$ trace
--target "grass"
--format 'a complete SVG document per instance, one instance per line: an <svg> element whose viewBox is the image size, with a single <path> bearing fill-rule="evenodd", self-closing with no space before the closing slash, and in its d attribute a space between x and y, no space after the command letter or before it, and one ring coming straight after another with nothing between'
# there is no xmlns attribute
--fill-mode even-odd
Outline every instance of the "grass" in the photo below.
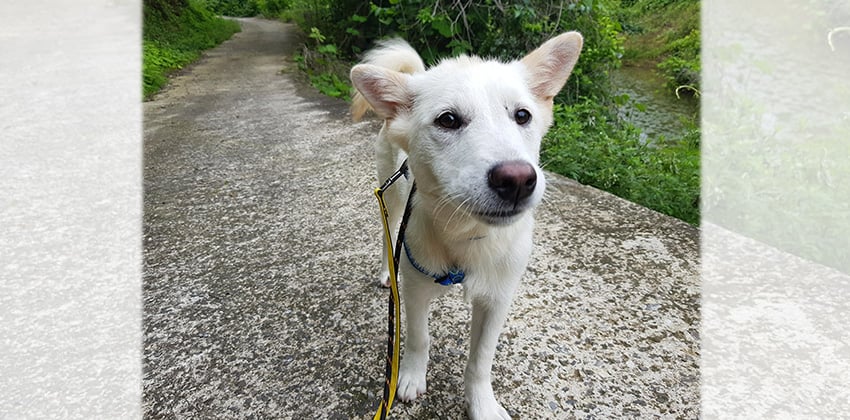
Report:
<svg viewBox="0 0 850 420"><path fill-rule="evenodd" d="M599 104L588 101L570 106L555 105L555 124L544 140L541 160L547 169L645 206L695 225L699 225L700 159L699 143L700 135L698 127L690 127L681 139L658 146L647 144L641 140L640 133L634 126L606 117L607 111Z"/></svg>
<svg viewBox="0 0 850 420"><path fill-rule="evenodd" d="M190 0L187 8L176 9L163 2L153 1L145 3L143 33L143 95L146 99L161 89L167 82L168 74L196 60L203 50L211 48L230 38L234 33L239 32L240 28L238 23L215 16L200 1Z"/></svg>
<svg viewBox="0 0 850 420"><path fill-rule="evenodd" d="M621 20L628 23L624 24L625 35L623 60L625 65L654 66L668 79L668 88L675 89L680 86L689 86L695 90L700 88L700 3L695 0L639 0L621 11Z"/></svg>

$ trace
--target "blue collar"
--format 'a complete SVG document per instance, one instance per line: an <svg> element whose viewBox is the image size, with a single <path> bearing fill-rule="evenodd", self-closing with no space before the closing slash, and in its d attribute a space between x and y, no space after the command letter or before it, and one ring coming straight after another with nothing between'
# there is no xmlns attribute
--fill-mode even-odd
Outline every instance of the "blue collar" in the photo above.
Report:
<svg viewBox="0 0 850 420"><path fill-rule="evenodd" d="M406 255L412 266L418 270L421 273L427 276L435 279L435 282L444 286L449 286L462 283L465 277L465 274L462 270L455 268L450 269L447 273L443 275L433 274L419 265L414 259L406 242L407 241L403 241L403 245L405 250Z"/></svg>

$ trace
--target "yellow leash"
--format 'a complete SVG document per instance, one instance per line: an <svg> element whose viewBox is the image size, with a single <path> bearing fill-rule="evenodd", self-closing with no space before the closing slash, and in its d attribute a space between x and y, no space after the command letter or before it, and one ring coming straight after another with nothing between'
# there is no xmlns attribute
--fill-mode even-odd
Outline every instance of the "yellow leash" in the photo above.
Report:
<svg viewBox="0 0 850 420"><path fill-rule="evenodd" d="M415 189L415 184L412 186L400 228L395 248L395 254L393 251L391 233L388 220L388 211L383 196L384 191L402 176L407 176L407 161L405 161L399 169L378 188L374 192L379 204L387 248L390 278L390 294L388 308L388 340L386 366L386 378L382 400L373 420L384 420L388 415L395 397L398 379L399 354L400 342L400 305L398 289L398 257L407 221L410 211L410 199Z"/></svg>

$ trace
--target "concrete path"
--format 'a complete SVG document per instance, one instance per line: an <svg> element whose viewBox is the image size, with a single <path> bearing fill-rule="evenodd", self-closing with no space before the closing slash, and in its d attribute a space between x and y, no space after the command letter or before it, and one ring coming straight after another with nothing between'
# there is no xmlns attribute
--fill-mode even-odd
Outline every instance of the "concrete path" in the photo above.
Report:
<svg viewBox="0 0 850 420"><path fill-rule="evenodd" d="M242 19L243 32L207 54L144 107L144 411L147 418L334 419L371 418L382 390L387 291L377 287L381 229L371 188L376 184L371 144L379 122L350 123L345 102L320 97L300 82L289 56L298 46L293 27L266 20ZM494 370L494 390L514 418L697 418L699 414L699 319L698 230L684 223L550 173L547 199L539 210L534 253L498 347ZM469 313L458 289L436 303L432 317L433 345L428 394L413 404L396 403L392 418L465 419L462 374L468 343Z"/></svg>

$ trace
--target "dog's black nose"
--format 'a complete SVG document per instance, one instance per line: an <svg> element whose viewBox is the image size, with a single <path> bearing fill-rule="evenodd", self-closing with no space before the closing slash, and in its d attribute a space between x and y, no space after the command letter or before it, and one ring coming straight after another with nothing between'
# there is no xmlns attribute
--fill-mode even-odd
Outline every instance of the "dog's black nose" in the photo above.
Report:
<svg viewBox="0 0 850 420"><path fill-rule="evenodd" d="M535 168L529 163L521 160L501 162L490 169L488 173L488 186L497 193L499 197L515 205L532 194L536 185L537 178Z"/></svg>

